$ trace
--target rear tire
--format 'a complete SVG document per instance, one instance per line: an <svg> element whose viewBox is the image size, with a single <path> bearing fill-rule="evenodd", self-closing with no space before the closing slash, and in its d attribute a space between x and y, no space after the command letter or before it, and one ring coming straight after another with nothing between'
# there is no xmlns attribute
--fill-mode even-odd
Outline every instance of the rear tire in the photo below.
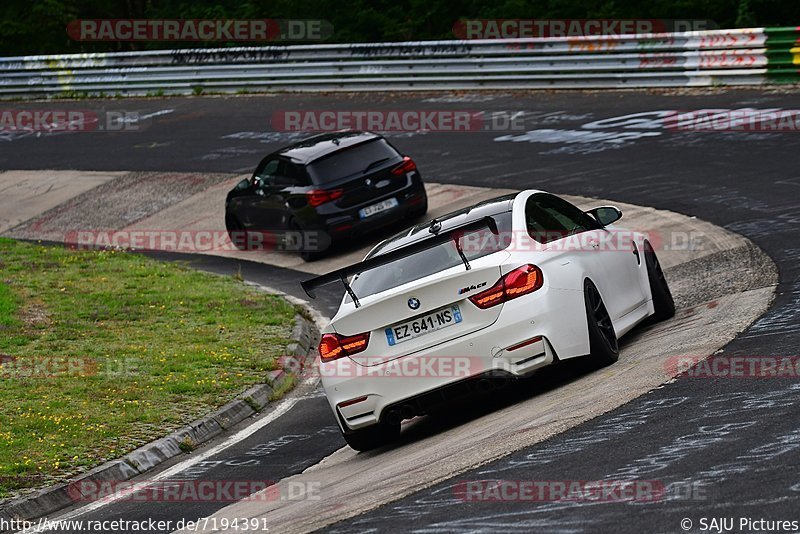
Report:
<svg viewBox="0 0 800 534"><path fill-rule="evenodd" d="M303 230L298 223L293 221L290 227L290 231L298 233L301 241L301 246L298 252L300 256L304 261L309 262L315 261L321 258L325 255L325 251L313 250L309 250L304 247L305 238L301 237L305 235Z"/></svg>
<svg viewBox="0 0 800 534"><path fill-rule="evenodd" d="M428 203L426 198L419 208L416 208L410 211L409 214L410 218L415 219L419 218L424 217L427 212L428 208Z"/></svg>
<svg viewBox="0 0 800 534"><path fill-rule="evenodd" d="M233 215L226 215L225 220L226 228L229 238L234 246L239 250L245 251L248 250L249 238L248 233L243 224Z"/></svg>
<svg viewBox="0 0 800 534"><path fill-rule="evenodd" d="M675 315L675 304L663 272L655 252L649 242L644 241L644 250L645 262L647 267L648 279L652 295L654 310L653 319L657 321L669 319Z"/></svg>
<svg viewBox="0 0 800 534"><path fill-rule="evenodd" d="M590 345L590 360L599 367L605 367L618 361L619 355L619 348L617 338L609 315L598 290L591 281L586 280L584 287L584 295L588 327L588 334Z"/></svg>
<svg viewBox="0 0 800 534"><path fill-rule="evenodd" d="M350 447L357 451L362 452L375 449L388 444L396 440L400 434L400 424L398 423L392 425L384 422L359 430L348 430L348 432L343 434L345 440Z"/></svg>

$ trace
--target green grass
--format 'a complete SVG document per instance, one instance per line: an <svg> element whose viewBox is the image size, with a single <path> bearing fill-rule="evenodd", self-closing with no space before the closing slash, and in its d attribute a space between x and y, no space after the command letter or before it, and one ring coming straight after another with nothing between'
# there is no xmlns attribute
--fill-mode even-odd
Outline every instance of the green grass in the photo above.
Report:
<svg viewBox="0 0 800 534"><path fill-rule="evenodd" d="M16 304L15 299L9 287L0 281L0 327L8 327L14 324L14 313L16 309Z"/></svg>
<svg viewBox="0 0 800 534"><path fill-rule="evenodd" d="M75 251L0 239L0 353L3 363L0 374L0 498L11 497L20 490L63 480L166 434L229 401L252 384L265 382L268 372L276 368L291 331L295 309L283 299L257 292L232 278L196 272L180 265L160 263L139 255L112 251Z"/></svg>

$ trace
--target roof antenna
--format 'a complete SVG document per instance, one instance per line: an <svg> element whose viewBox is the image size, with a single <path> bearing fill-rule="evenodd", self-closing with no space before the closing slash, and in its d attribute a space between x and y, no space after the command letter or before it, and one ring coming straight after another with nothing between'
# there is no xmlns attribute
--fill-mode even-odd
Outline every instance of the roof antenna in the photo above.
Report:
<svg viewBox="0 0 800 534"><path fill-rule="evenodd" d="M441 222L435 218L433 219L432 219L428 229L430 233L434 234L438 234L441 229L442 225Z"/></svg>

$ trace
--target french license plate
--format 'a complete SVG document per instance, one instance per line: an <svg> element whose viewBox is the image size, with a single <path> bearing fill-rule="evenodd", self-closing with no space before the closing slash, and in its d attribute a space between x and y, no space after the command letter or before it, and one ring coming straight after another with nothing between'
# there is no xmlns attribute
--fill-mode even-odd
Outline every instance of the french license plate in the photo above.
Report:
<svg viewBox="0 0 800 534"><path fill-rule="evenodd" d="M401 323L385 329L385 333L387 337L388 344L392 346L421 336L456 324L462 322L462 317L458 305L452 305L435 311L407 322Z"/></svg>
<svg viewBox="0 0 800 534"><path fill-rule="evenodd" d="M363 219L373 215L395 207L399 204L396 198L390 198L376 204L362 208L359 212L359 216Z"/></svg>

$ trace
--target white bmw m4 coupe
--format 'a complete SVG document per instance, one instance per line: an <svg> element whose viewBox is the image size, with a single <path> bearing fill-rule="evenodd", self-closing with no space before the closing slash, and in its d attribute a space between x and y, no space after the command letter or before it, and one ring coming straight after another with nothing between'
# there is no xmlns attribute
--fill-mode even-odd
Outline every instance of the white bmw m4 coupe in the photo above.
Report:
<svg viewBox="0 0 800 534"><path fill-rule="evenodd" d="M619 357L618 338L649 317L660 320L674 316L674 303L656 254L646 235L613 225L623 215L616 207L602 206L585 212L558 196L537 190L529 190L500 197L433 219L397 234L374 247L362 262L303 282L303 288L312 298L317 287L338 281L347 291L336 314L322 333L319 349L319 368L325 393L347 443L357 451L370 450L398 438L402 421L431 412L457 395L482 390L496 378L524 377L555 361L587 356L598 366L613 364Z"/></svg>

